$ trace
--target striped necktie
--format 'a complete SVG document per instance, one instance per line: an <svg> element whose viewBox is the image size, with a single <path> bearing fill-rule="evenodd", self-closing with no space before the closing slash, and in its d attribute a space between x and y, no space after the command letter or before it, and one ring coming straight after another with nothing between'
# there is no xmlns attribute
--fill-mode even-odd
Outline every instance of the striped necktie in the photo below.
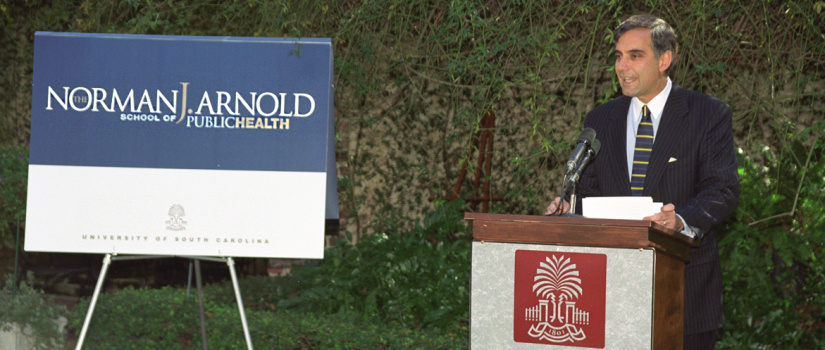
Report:
<svg viewBox="0 0 825 350"><path fill-rule="evenodd" d="M642 119L637 130L631 181L631 189L632 195L637 196L642 195L644 186L645 178L654 140L653 124L651 120L649 108L646 105L642 107Z"/></svg>

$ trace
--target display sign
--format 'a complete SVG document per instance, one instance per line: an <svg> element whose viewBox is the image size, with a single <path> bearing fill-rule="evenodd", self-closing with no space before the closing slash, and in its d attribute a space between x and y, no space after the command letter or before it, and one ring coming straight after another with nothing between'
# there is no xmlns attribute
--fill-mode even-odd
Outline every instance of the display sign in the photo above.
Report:
<svg viewBox="0 0 825 350"><path fill-rule="evenodd" d="M25 249L31 251L206 256L323 258L324 218L337 218L337 197L334 152L332 54L330 39L305 39L82 34L37 32L35 40L30 159Z"/></svg>

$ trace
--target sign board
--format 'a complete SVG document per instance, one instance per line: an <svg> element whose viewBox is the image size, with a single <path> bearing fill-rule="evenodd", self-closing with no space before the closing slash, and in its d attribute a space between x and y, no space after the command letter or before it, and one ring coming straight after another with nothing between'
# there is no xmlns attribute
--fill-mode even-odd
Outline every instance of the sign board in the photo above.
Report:
<svg viewBox="0 0 825 350"><path fill-rule="evenodd" d="M324 218L337 218L337 199L334 151L332 53L330 39L308 39L116 35L37 32L35 38L30 160L25 249L31 251L201 256L323 258Z"/></svg>

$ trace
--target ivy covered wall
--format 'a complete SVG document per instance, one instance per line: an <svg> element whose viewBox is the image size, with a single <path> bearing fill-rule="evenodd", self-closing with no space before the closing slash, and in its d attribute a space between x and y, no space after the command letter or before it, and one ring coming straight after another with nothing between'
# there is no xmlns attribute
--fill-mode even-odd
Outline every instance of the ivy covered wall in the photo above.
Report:
<svg viewBox="0 0 825 350"><path fill-rule="evenodd" d="M494 212L537 214L557 190L558 164L568 156L586 112L619 94L612 68L612 29L625 17L637 13L654 13L671 22L680 37L680 58L672 77L676 84L718 97L733 107L737 145L748 155L758 157L763 148L779 150L789 139L823 119L825 108L825 45L823 1L655 1L635 2L611 0L565 1L331 1L321 0L299 1L88 1L3 1L0 10L0 111L0 139L5 144L23 144L29 133L33 38L34 31L54 31L182 35L332 37L335 57L336 119L340 201L346 230L356 237L405 225L432 205L430 198L450 196L465 161L469 172L459 194L467 198L473 189L475 156L471 141L485 112L495 114L493 166L490 171L491 195L506 198L491 205Z"/></svg>

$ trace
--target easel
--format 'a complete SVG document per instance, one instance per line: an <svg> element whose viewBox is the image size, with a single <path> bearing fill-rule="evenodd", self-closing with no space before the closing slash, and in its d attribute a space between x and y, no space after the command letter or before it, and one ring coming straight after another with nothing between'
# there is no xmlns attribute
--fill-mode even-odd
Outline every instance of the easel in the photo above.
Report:
<svg viewBox="0 0 825 350"><path fill-rule="evenodd" d="M489 205L491 201L504 201L504 196L490 196L490 179L492 175L493 141L493 132L495 129L495 114L492 110L488 110L481 118L479 130L474 135L470 149L465 159L462 163L458 179L455 187L450 195L446 197L429 197L428 200L433 201L437 198L449 201L459 198L459 192L467 175L468 167L474 152L477 148L479 153L475 170L475 179L473 184L472 195L464 200L469 203L472 210L476 211L479 203L481 203L481 212L486 214L489 210ZM483 191L479 196L479 188L483 186ZM483 179L483 185L481 183Z"/></svg>
<svg viewBox="0 0 825 350"><path fill-rule="evenodd" d="M228 266L235 293L247 347L249 350L253 350L251 339L245 313L235 270L235 264L232 257L203 257L181 256L179 257L193 259L196 278L196 286L198 294L198 302L201 330L203 349L208 349L207 344L201 273L200 264L200 260L219 262L225 262ZM79 350L82 348L99 294L105 278L108 268L112 261L117 260L136 260L158 258L168 258L176 256L117 256L116 254L108 253L104 257L102 267L80 335L75 349ZM191 269L189 277L191 283Z"/></svg>

